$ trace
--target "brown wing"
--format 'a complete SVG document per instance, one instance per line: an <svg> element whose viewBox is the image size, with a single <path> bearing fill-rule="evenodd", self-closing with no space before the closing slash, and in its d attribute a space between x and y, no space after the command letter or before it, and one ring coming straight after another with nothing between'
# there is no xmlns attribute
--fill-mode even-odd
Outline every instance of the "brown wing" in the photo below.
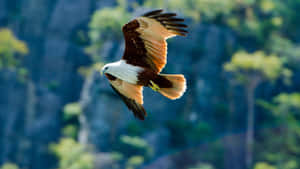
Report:
<svg viewBox="0 0 300 169"><path fill-rule="evenodd" d="M135 117L139 118L140 120L144 120L147 114L143 106L143 95L142 90L143 92L143 87L139 85L134 85L121 80L117 78L109 78L109 83L110 81L111 86L122 99L130 110L134 113Z"/></svg>
<svg viewBox="0 0 300 169"><path fill-rule="evenodd" d="M182 36L186 36L187 31L182 28L188 27L181 23L185 20L179 18L175 18L176 14L174 13L162 13L162 10L157 10L145 14L130 22L123 27L123 32L125 39L125 51L123 57L123 59L127 61L127 63L139 66L148 68L158 73L163 69L166 63L167 51L167 44L166 39L178 35Z"/></svg>

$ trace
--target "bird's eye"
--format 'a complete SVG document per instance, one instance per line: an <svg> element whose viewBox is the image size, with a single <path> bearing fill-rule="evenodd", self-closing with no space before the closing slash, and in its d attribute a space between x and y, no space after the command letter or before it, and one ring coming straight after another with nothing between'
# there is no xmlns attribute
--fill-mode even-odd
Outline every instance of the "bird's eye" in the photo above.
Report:
<svg viewBox="0 0 300 169"><path fill-rule="evenodd" d="M105 67L104 69L105 71L108 70L108 67Z"/></svg>

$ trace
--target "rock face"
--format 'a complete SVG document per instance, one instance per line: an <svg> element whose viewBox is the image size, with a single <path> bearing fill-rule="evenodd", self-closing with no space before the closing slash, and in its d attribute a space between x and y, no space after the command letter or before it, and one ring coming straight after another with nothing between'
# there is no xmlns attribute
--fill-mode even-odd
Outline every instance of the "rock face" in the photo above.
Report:
<svg viewBox="0 0 300 169"><path fill-rule="evenodd" d="M30 0L0 0L0 27L8 27L13 30L17 37L26 42L30 50L30 54L24 58L25 67L29 70L29 82L25 84L19 82L17 76L10 73L1 74L0 93L1 91L0 101L0 118L1 122L0 127L0 164L10 161L15 162L22 168L40 169L43 168L52 168L55 163L53 156L49 154L48 147L49 143L57 141L59 137L62 124L62 107L67 103L79 100L80 91L82 87L83 79L76 73L78 68L89 63L89 57L83 51L84 46L73 39L78 39L78 32L86 30L87 24L96 4L94 0Z"/></svg>
<svg viewBox="0 0 300 169"><path fill-rule="evenodd" d="M80 120L81 125L80 138L80 142L86 144L92 144L98 149L102 151L107 151L111 150L111 145L115 138L117 138L116 136L120 134L131 118L131 114L128 112L124 112L124 106L122 102L118 98L110 89L109 83L105 83L104 78L100 78L99 73L95 73L87 80L83 89L81 103L83 110L84 114L81 115Z"/></svg>

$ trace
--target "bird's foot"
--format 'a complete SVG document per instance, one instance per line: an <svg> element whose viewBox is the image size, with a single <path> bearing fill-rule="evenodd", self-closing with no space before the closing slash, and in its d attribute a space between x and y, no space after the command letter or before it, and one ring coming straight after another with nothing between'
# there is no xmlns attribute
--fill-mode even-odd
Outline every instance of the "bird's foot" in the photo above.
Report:
<svg viewBox="0 0 300 169"><path fill-rule="evenodd" d="M151 85L149 86L152 90L156 91L156 92L160 90L160 87L151 80L150 81Z"/></svg>

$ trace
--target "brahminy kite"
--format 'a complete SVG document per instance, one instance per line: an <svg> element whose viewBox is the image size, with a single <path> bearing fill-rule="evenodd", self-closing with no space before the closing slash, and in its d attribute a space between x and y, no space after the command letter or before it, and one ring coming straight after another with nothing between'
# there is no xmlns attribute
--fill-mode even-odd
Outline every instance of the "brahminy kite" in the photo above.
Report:
<svg viewBox="0 0 300 169"><path fill-rule="evenodd" d="M107 64L102 69L102 74L105 74L111 86L122 99L130 110L134 113L135 117L144 120L147 114L143 106L143 87L149 87L166 97L173 100L181 97L186 89L186 81L183 74L159 74L164 67L167 61L167 44L166 39L173 37L177 35L184 36L188 33L184 28L188 27L182 23L185 19L177 18L175 13L163 13L163 10L156 10L147 13L142 16L135 19L123 26L122 30L125 38L125 50L122 59L119 61Z"/></svg>

